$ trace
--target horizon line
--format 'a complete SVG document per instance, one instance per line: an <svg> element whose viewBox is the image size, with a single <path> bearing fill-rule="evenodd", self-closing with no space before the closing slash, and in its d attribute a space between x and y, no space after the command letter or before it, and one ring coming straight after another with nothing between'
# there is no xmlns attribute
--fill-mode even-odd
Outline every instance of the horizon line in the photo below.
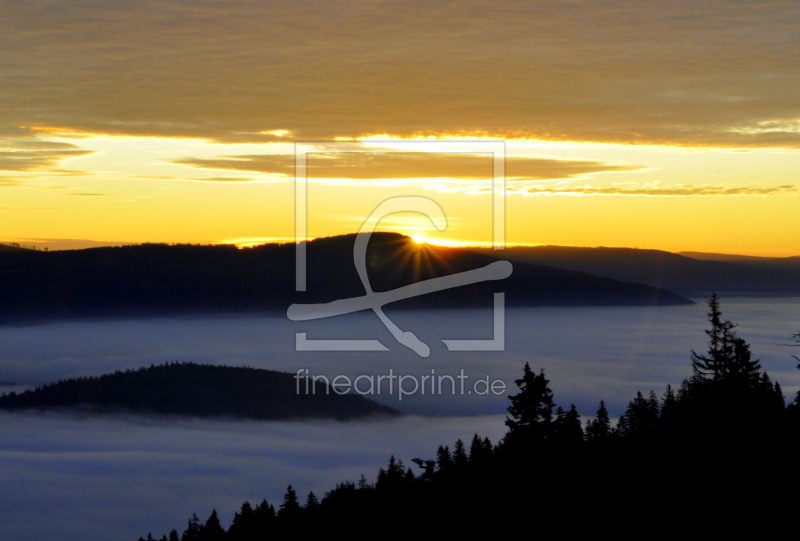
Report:
<svg viewBox="0 0 800 541"><path fill-rule="evenodd" d="M100 241L85 239L59 239L31 238L7 240L0 240L0 246L6 246L28 250L54 252L109 247L139 246L153 244L175 246L218 246L231 245L239 249L243 249L272 244L297 244L295 237L255 237L243 238L238 238L193 242L141 241ZM645 248L633 246L581 245L523 242L505 242L505 248L534 247L585 248L590 249L621 249L664 252L678 255L691 254L710 256L769 259L786 259L800 256L800 254L792 255L759 255L735 253L720 251L686 250L673 251L659 248ZM491 242L449 240L392 231L378 231L374 233L395 234L410 238L417 243L447 248L479 249L492 248ZM344 233L344 234L320 236L308 239L308 241L353 235L359 233Z"/></svg>

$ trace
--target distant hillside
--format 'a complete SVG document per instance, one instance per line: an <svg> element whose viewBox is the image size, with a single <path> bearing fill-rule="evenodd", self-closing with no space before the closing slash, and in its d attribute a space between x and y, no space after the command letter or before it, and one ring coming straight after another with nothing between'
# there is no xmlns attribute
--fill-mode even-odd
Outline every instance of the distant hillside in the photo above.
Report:
<svg viewBox="0 0 800 541"><path fill-rule="evenodd" d="M23 247L16 243L13 243L9 244L0 244L0 251L32 251L28 248Z"/></svg>
<svg viewBox="0 0 800 541"><path fill-rule="evenodd" d="M270 420L283 420L295 418L333 418L342 420L379 414L396 415L397 411L355 394L340 395L328 390L323 381L317 381L315 394L305 394L305 380L299 380L301 392L297 393L298 382L294 374L251 368L203 365L190 363L174 363L109 374L97 377L68 379L18 394L10 394L0 397L0 410L73 408L98 413L121 412L147 414L162 414L203 417L222 416Z"/></svg>
<svg viewBox="0 0 800 541"><path fill-rule="evenodd" d="M514 262L547 265L567 270L583 272L618 280L645 284L688 296L705 296L712 292L733 294L800 295L800 265L793 265L794 260L800 263L800 258L735 261L702 261L665 251L622 248L591 248L548 246L532 247L511 247L502 252L502 257ZM476 248L477 253L489 253L487 249Z"/></svg>
<svg viewBox="0 0 800 541"><path fill-rule="evenodd" d="M48 252L12 251L0 253L0 321L15 321L20 319L86 317L113 315L142 315L223 311L286 310L291 303L324 302L366 294L353 262L354 234L313 240L308 243L308 292L295 293L295 244L271 244L240 250L233 246L145 245ZM490 306L492 291L506 291L506 304L521 306L564 306L679 304L692 302L665 290L537 265L517 264L508 280L487 282L403 301L405 307ZM367 253L368 274L374 291L385 291L422 280L481 267L497 260L493 254L479 254L466 250L415 244L409 237L390 233L375 233Z"/></svg>
<svg viewBox="0 0 800 541"><path fill-rule="evenodd" d="M511 276L504 280L485 282L409 299L391 306L420 307L491 306L492 292L506 292L506 304L512 306L578 306L613 305L692 304L689 300L660 289L593 276L582 272L572 272L541 265L529 264L515 264ZM373 235L367 257L370 282L375 291L385 291L437 277L482 267L498 260L497 253L479 254L463 249L417 244L409 237L394 233L379 233ZM314 302L364 295L364 290L355 272L352 251L355 234L314 240L308 246L309 290ZM313 292L323 293L321 297Z"/></svg>
<svg viewBox="0 0 800 541"><path fill-rule="evenodd" d="M736 261L740 262L751 261L767 261L771 259L767 257L730 254L713 253L705 252L683 251L676 254L697 260L716 261Z"/></svg>

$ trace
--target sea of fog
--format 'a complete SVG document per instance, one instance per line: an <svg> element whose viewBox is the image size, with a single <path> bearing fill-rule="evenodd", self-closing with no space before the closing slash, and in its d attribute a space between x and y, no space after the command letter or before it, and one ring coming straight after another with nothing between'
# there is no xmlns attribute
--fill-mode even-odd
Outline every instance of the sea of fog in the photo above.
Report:
<svg viewBox="0 0 800 541"><path fill-rule="evenodd" d="M488 339L492 337L492 310L386 311L401 329L412 331L432 348L427 359L398 344L374 314L364 313L301 323L289 321L283 314L60 322L0 328L0 392L36 386L64 378L177 361L247 366L357 380L361 391L370 391L369 382L391 374L405 378L404 396L384 378L380 388L373 384L371 397L411 415L389 420L288 422L267 422L37 413L0 413L0 518L7 539L133 540L150 532L159 537L174 527L181 531L193 512L204 521L215 507L226 527L244 499L256 502L266 498L277 506L290 483L304 499L309 489L321 496L341 480L356 480L363 472L371 482L392 453L408 464L413 457L433 458L438 445L471 438L475 432L496 442L504 434L504 410L525 362L545 372L558 404L566 408L573 402L584 417L593 415L601 398L617 417L638 390L662 394L667 382L676 386L691 373L689 352L706 350L707 307L701 299L695 306L644 308L513 308L505 311L505 350L492 352L448 352L441 339ZM786 344L792 333L800 332L800 299L722 298L722 316L739 324L737 333L750 343L754 354L791 399L800 387L800 372ZM390 350L376 352L296 352L297 332L306 332L309 339L378 339ZM415 392L424 375L433 375ZM441 388L429 385L440 376Z"/></svg>

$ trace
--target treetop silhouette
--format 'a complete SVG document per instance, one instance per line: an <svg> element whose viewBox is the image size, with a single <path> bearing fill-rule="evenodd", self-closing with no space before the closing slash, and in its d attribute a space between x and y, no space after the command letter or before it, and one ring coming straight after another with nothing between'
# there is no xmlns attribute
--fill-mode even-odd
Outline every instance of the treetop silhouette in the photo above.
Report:
<svg viewBox="0 0 800 541"><path fill-rule="evenodd" d="M526 363L523 370L523 377L514 381L520 390L518 394L509 396L511 403L507 410L511 417L506 419L505 423L509 430L506 436L507 442L524 446L547 440L550 435L554 409L553 394L549 387L549 381L545 378L543 369L536 375L530 368L529 363Z"/></svg>

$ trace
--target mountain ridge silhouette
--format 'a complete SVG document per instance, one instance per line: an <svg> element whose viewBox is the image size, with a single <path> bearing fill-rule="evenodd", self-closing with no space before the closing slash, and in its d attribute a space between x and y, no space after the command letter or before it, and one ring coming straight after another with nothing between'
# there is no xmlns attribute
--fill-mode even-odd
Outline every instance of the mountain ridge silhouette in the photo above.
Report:
<svg viewBox="0 0 800 541"><path fill-rule="evenodd" d="M0 254L0 322L58 318L158 315L286 310L292 303L317 303L364 295L366 291L358 276L353 259L354 234L312 240L306 244L308 292L295 292L295 244L268 244L242 250L230 245L209 246L149 244L64 251L7 251ZM491 306L493 292L504 291L508 306L568 306L689 304L693 301L665 290L542 265L515 263L512 275L506 280L482 283L409 299L391 306L410 308L475 307ZM374 233L369 244L366 263L372 289L382 292L430 278L477 268L497 260L502 253L487 255L466 250L415 243L411 238L395 233Z"/></svg>

